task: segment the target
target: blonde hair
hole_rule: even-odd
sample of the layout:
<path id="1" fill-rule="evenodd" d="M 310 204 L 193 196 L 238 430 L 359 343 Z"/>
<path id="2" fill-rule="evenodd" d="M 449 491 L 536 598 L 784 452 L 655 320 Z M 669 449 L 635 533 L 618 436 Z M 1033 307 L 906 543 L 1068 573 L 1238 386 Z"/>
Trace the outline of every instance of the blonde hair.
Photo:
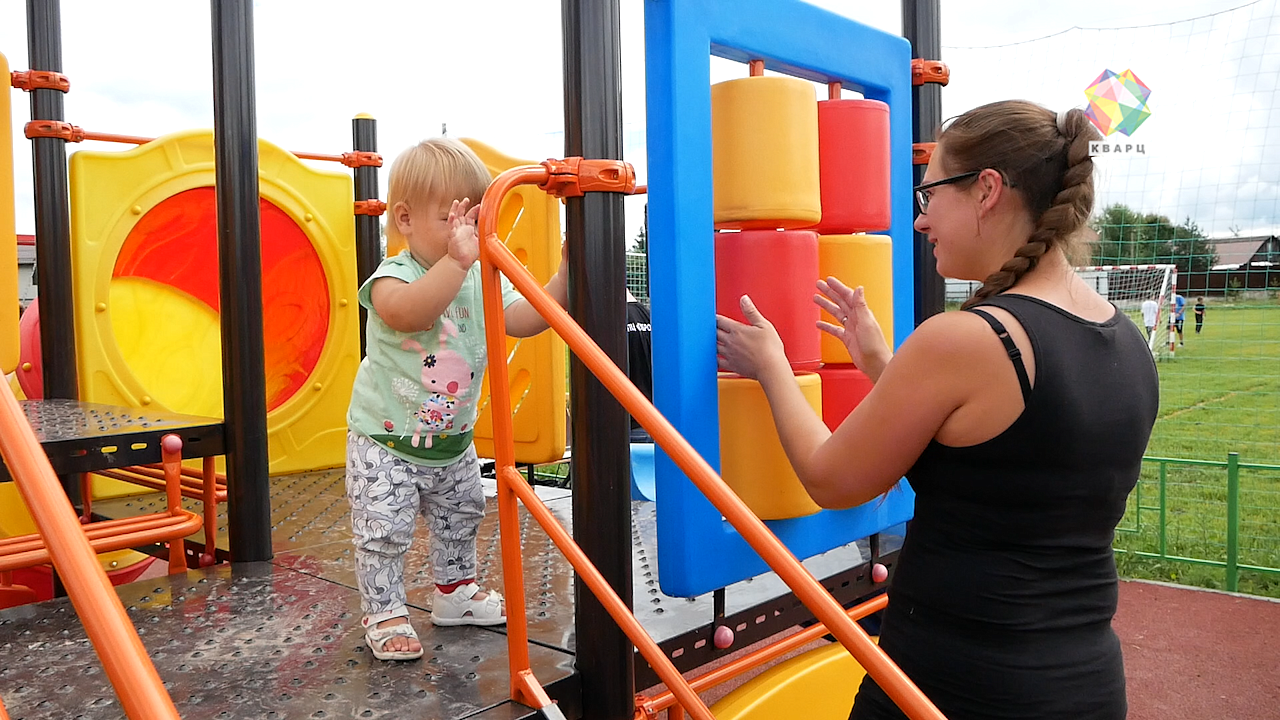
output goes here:
<path id="1" fill-rule="evenodd" d="M 490 174 L 478 156 L 464 144 L 449 138 L 434 138 L 422 141 L 400 153 L 392 164 L 389 174 L 388 211 L 394 214 L 396 204 L 402 202 L 411 208 L 422 203 L 470 199 L 473 205 L 479 204 L 491 180 Z M 403 245 L 406 241 L 399 231 L 393 216 L 386 223 L 386 232 L 390 246 L 397 244 Z"/>
<path id="2" fill-rule="evenodd" d="M 1025 101 L 1003 101 L 985 105 L 965 113 L 946 126 L 937 140 L 948 172 L 954 174 L 991 168 L 1001 173 L 1009 187 L 1020 193 L 1035 225 L 1029 240 L 963 304 L 965 308 L 1008 289 L 1037 265 L 1041 257 L 1055 248 L 1063 250 L 1071 261 L 1078 260 L 1087 243 L 1083 242 L 1094 199 L 1093 162 L 1088 149 L 1089 141 L 1102 138 L 1081 109 L 1073 108 L 1059 116 L 1044 107 Z"/>

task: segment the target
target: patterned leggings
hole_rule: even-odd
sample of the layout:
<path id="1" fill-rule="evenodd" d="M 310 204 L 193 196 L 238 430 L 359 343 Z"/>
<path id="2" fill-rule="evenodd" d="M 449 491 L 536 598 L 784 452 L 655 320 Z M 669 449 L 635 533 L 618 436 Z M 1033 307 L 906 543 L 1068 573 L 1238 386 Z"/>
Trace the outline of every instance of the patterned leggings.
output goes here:
<path id="1" fill-rule="evenodd" d="M 473 445 L 453 464 L 443 467 L 422 466 L 395 457 L 380 445 L 360 434 L 348 432 L 346 490 L 351 509 L 356 574 L 367 624 L 407 615 L 404 581 L 404 557 L 413 540 L 416 516 L 422 512 L 430 530 L 430 559 L 435 583 L 445 585 L 476 577 L 476 536 L 485 508 L 477 456 Z"/>

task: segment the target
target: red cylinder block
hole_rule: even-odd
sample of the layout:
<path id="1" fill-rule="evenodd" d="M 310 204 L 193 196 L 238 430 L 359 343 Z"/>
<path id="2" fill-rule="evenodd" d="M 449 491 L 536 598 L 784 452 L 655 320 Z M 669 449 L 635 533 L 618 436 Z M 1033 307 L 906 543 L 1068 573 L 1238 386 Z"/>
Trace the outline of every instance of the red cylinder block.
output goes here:
<path id="1" fill-rule="evenodd" d="M 885 103 L 873 100 L 825 100 L 818 103 L 820 172 L 822 214 L 820 222 L 811 228 L 821 234 L 845 234 L 888 229 L 890 225 L 890 134 L 889 108 Z"/>
<path id="2" fill-rule="evenodd" d="M 715 241 L 716 305 L 717 313 L 745 323 L 738 301 L 743 294 L 749 295 L 757 308 L 775 327 L 782 339 L 786 354 L 793 370 L 815 370 L 821 363 L 821 333 L 816 326 L 820 310 L 811 300 L 818 275 L 818 236 L 812 231 L 747 230 L 739 232 L 717 232 Z"/>
<path id="3" fill-rule="evenodd" d="M 831 431 L 835 430 L 861 401 L 871 392 L 873 384 L 869 377 L 852 364 L 824 364 L 816 370 L 821 380 L 822 396 L 822 415 L 825 423 Z"/>

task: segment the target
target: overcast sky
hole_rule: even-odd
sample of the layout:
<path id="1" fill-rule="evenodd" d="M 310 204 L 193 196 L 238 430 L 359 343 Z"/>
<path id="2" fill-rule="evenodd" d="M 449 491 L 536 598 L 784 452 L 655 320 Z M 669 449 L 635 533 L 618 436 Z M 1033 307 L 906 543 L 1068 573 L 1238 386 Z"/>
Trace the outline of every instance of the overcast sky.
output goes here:
<path id="1" fill-rule="evenodd" d="M 943 90 L 944 114 L 955 114 L 987 101 L 1021 96 L 1056 108 L 1085 104 L 1083 91 L 1101 71 L 1132 69 L 1152 90 L 1151 117 L 1132 138 L 1144 141 L 1148 155 L 1139 159 L 1108 158 L 1102 165 L 1102 198 L 1181 218 L 1190 216 L 1214 234 L 1280 231 L 1277 209 L 1280 180 L 1280 93 L 1280 25 L 1276 0 L 1076 0 L 1070 3 L 1030 3 L 1025 0 L 942 0 L 943 59 L 952 67 L 952 84 Z M 564 155 L 559 1 L 555 0 L 471 0 L 463 2 L 259 0 L 255 6 L 258 135 L 290 150 L 335 153 L 350 149 L 350 117 L 364 111 L 378 118 L 379 149 L 388 160 L 399 150 L 448 126 L 449 136 L 479 138 L 509 154 L 534 160 Z M 64 69 L 73 84 L 66 101 L 66 120 L 91 130 L 150 136 L 212 124 L 210 10 L 204 0 L 62 0 Z M 624 152 L 644 177 L 643 0 L 622 0 Z M 30 108 L 25 94 L 12 91 L 18 232 L 33 232 L 29 142 L 21 136 Z M 819 0 L 816 4 L 890 33 L 901 33 L 900 3 L 893 0 Z M 0 47 L 13 69 L 26 69 L 25 1 L 0 0 Z M 713 59 L 713 81 L 742 75 L 741 66 Z M 628 199 L 628 238 L 635 234 L 644 198 Z M 121 146 L 85 143 L 70 149 L 117 149 Z M 1137 27 L 1126 30 L 1075 29 Z"/>

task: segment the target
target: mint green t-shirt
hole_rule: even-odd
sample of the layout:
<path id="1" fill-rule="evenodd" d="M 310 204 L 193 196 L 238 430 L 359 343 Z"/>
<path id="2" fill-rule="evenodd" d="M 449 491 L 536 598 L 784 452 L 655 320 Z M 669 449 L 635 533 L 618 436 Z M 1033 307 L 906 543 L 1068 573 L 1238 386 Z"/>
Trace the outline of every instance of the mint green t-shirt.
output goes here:
<path id="1" fill-rule="evenodd" d="M 348 428 L 386 447 L 391 453 L 407 461 L 428 466 L 446 466 L 457 460 L 471 444 L 481 385 L 487 361 L 480 266 L 478 262 L 469 270 L 458 293 L 429 331 L 405 333 L 389 328 L 372 307 L 371 288 L 375 280 L 386 276 L 412 283 L 427 272 L 406 250 L 395 256 L 385 259 L 359 290 L 358 300 L 368 311 L 366 330 L 366 355 L 357 372 L 348 414 Z M 504 309 L 521 296 L 505 277 L 501 278 Z"/>

